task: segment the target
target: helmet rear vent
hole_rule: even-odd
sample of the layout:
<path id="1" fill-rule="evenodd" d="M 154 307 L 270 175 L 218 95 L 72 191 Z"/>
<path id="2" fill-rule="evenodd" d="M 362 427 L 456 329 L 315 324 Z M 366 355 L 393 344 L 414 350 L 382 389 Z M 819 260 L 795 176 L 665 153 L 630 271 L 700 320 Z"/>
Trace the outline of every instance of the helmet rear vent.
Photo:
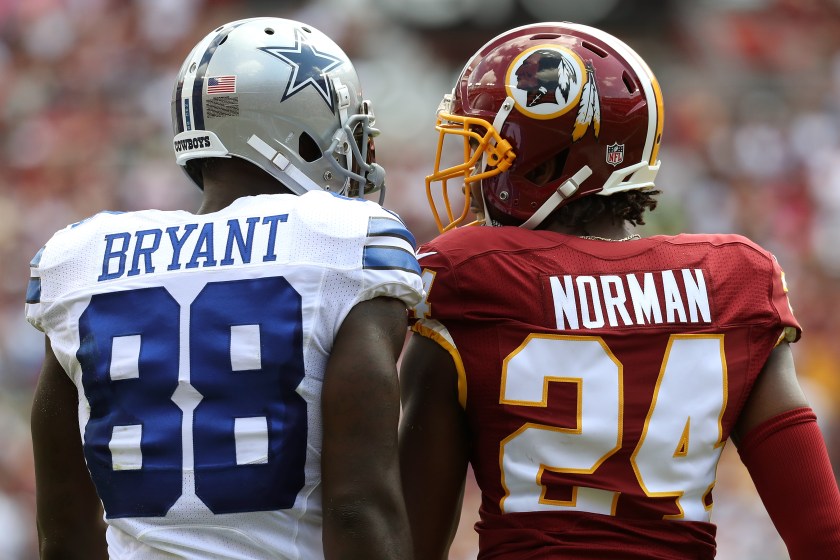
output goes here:
<path id="1" fill-rule="evenodd" d="M 530 37 L 530 41 L 543 40 L 548 40 L 560 38 L 560 34 L 544 33 L 542 34 L 537 34 Z"/>
<path id="2" fill-rule="evenodd" d="M 264 31 L 265 34 L 269 35 L 273 35 L 275 32 L 273 28 L 265 28 Z"/>
<path id="3" fill-rule="evenodd" d="M 601 58 L 607 58 L 608 54 L 604 50 L 597 46 L 587 41 L 583 41 L 582 46 Z"/>
<path id="4" fill-rule="evenodd" d="M 628 72 L 624 71 L 622 75 L 622 79 L 629 93 L 635 93 L 637 90 L 636 84 Z"/>

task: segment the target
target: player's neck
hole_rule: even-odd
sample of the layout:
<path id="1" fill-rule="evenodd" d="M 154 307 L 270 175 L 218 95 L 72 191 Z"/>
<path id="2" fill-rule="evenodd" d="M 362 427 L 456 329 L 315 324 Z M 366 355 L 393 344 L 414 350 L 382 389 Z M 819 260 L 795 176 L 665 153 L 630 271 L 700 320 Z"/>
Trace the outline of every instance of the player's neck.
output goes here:
<path id="1" fill-rule="evenodd" d="M 616 224 L 609 221 L 588 223 L 584 226 L 566 226 L 555 223 L 549 224 L 545 229 L 568 235 L 594 239 L 620 241 L 638 238 L 638 235 L 633 233 L 626 222 Z"/>
<path id="2" fill-rule="evenodd" d="M 197 214 L 205 214 L 222 210 L 241 197 L 265 194 L 275 194 L 289 192 L 278 180 L 272 177 L 256 166 L 238 158 L 232 158 L 215 165 L 204 177 L 204 196 Z"/>
<path id="3" fill-rule="evenodd" d="M 219 211 L 225 208 L 235 201 L 239 196 L 234 193 L 221 193 L 217 191 L 208 193 L 205 187 L 205 192 L 200 207 L 196 213 L 200 215 Z"/>

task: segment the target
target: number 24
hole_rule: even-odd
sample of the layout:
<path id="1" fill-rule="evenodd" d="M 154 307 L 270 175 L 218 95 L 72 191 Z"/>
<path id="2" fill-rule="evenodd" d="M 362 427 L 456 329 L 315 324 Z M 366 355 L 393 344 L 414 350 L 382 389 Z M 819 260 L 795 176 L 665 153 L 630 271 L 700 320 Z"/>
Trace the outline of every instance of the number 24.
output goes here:
<path id="1" fill-rule="evenodd" d="M 574 510 L 613 515 L 619 493 L 595 488 L 575 487 L 571 501 L 548 500 L 542 478 L 544 472 L 591 474 L 623 445 L 623 367 L 600 337 L 545 335 L 532 334 L 504 360 L 500 403 L 534 407 L 547 407 L 547 389 L 550 382 L 575 383 L 578 391 L 577 427 L 565 428 L 528 422 L 503 441 L 501 462 L 505 495 L 500 503 L 505 512 Z M 631 457 L 632 468 L 643 491 L 649 497 L 674 497 L 682 514 L 665 517 L 709 522 L 712 507 L 706 505 L 706 496 L 714 485 L 716 465 L 724 444 L 721 423 L 726 404 L 727 374 L 722 335 L 673 335 L 669 341 L 641 437 Z"/>

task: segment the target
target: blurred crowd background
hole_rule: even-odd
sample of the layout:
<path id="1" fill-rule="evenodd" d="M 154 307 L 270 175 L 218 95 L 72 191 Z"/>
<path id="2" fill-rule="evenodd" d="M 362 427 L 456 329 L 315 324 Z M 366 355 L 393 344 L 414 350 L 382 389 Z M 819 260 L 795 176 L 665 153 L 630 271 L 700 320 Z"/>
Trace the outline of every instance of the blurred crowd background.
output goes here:
<path id="1" fill-rule="evenodd" d="M 424 176 L 430 172 L 437 139 L 434 127 L 435 110 L 469 56 L 486 41 L 507 27 L 543 20 L 567 20 L 596 25 L 623 38 L 647 60 L 662 84 L 666 108 L 659 209 L 643 229 L 643 233 L 742 232 L 775 253 L 786 272 L 794 310 L 805 331 L 795 349 L 800 377 L 819 416 L 836 470 L 840 465 L 840 343 L 840 76 L 840 0 L 240 0 L 0 0 L 0 390 L 0 560 L 36 559 L 33 507 L 34 489 L 28 414 L 43 351 L 43 337 L 24 321 L 23 305 L 29 260 L 54 231 L 103 209 L 198 209 L 199 193 L 175 165 L 170 142 L 170 94 L 181 61 L 204 34 L 223 22 L 258 15 L 286 17 L 308 22 L 334 38 L 354 61 L 383 132 L 377 143 L 377 158 L 389 173 L 386 205 L 400 213 L 421 242 L 436 234 L 425 200 Z M 785 559 L 786 554 L 732 445 L 728 445 L 720 468 L 712 521 L 719 525 L 719 560 Z M 452 560 L 474 559 L 477 492 L 471 483 Z"/>

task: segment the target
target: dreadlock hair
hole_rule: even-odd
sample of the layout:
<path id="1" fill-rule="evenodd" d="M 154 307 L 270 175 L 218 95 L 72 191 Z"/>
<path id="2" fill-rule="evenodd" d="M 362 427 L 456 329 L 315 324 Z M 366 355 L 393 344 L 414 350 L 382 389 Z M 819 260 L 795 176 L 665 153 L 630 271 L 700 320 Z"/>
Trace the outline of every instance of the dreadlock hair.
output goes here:
<path id="1" fill-rule="evenodd" d="M 643 213 L 656 209 L 657 203 L 655 197 L 662 192 L 658 190 L 627 190 L 607 196 L 585 196 L 559 208 L 550 217 L 561 226 L 584 228 L 595 219 L 599 219 L 606 215 L 610 216 L 611 222 L 617 224 L 628 222 L 633 225 L 644 225 Z"/>

